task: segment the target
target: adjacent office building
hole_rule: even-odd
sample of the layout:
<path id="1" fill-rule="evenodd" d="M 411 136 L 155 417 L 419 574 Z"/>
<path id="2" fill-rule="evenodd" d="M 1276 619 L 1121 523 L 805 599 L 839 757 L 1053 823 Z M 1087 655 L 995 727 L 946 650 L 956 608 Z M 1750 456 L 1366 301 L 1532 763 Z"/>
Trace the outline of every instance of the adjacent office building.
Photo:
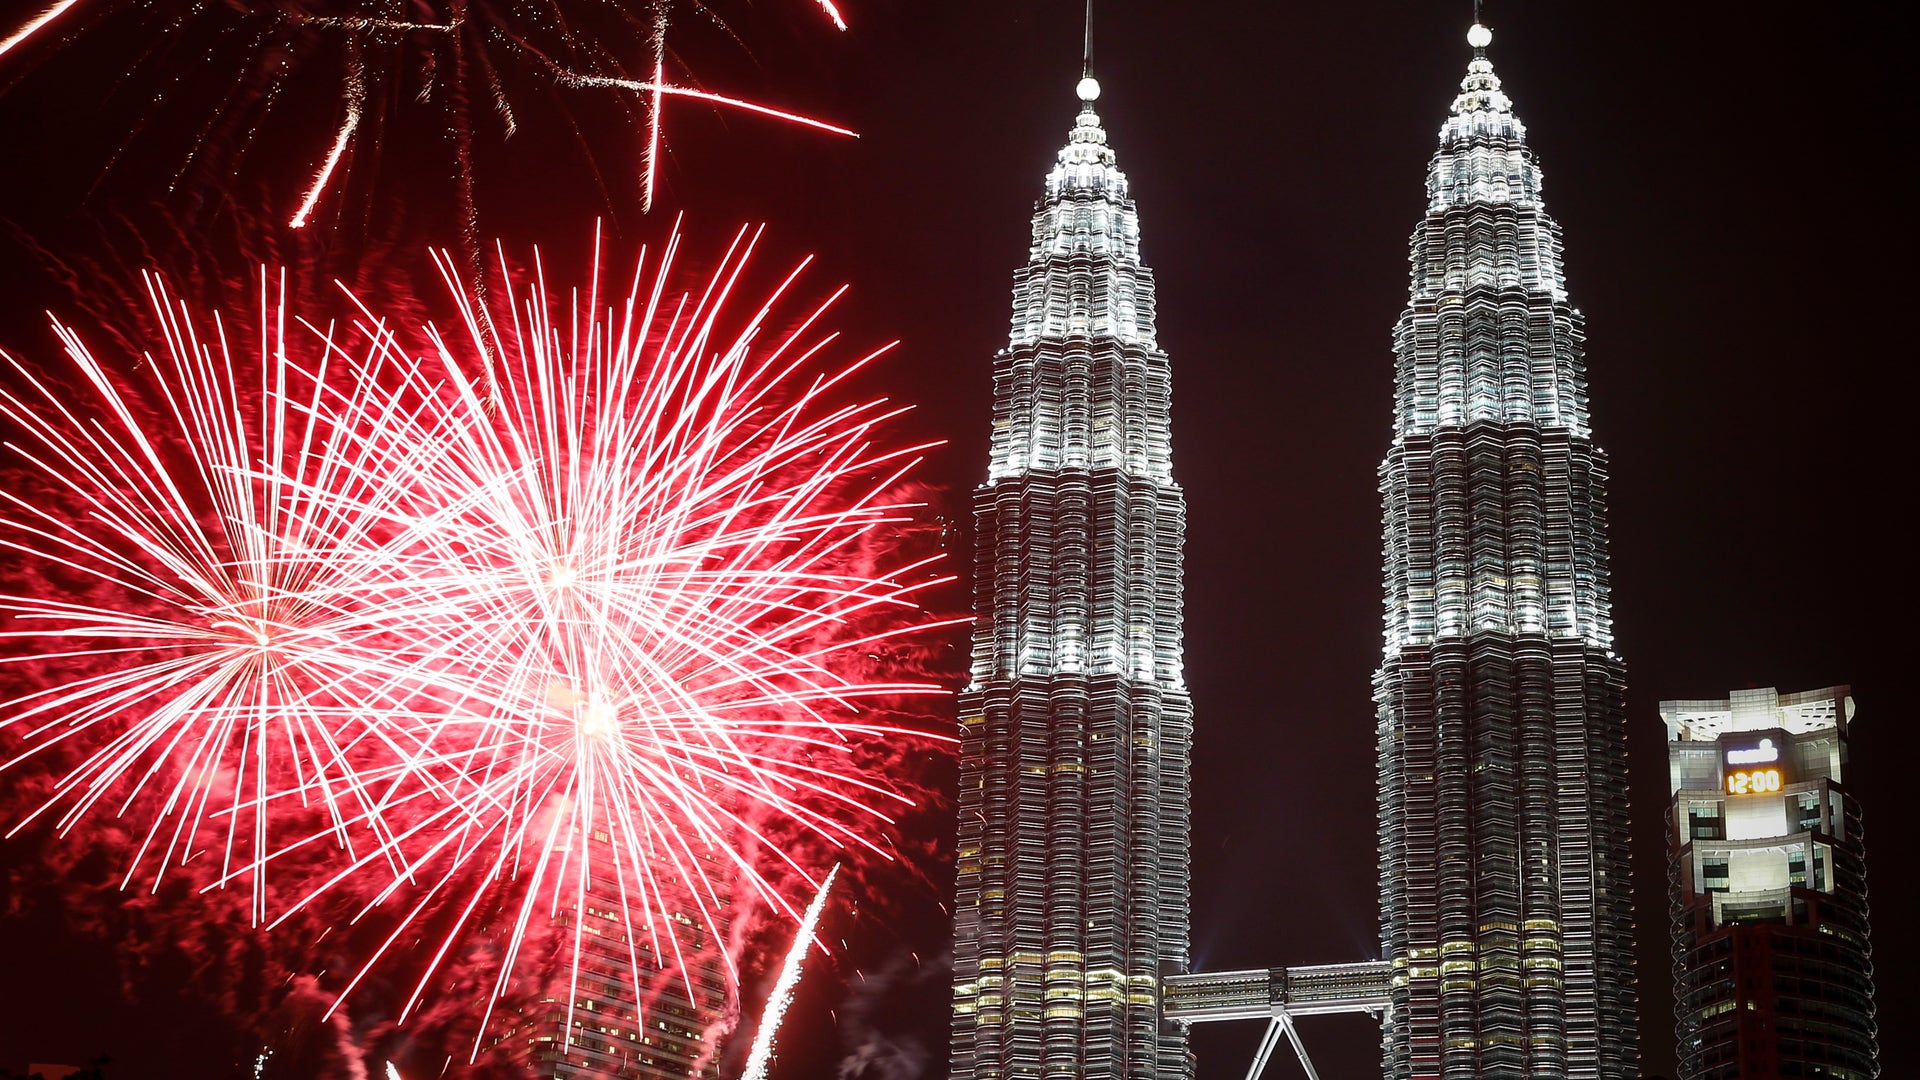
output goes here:
<path id="1" fill-rule="evenodd" d="M 1392 973 L 1391 1010 L 1384 1038 L 1385 1075 L 1393 1080 L 1637 1079 L 1622 661 L 1614 653 L 1607 546 L 1607 461 L 1590 428 L 1582 315 L 1571 304 L 1561 265 L 1561 229 L 1544 207 L 1542 171 L 1486 51 L 1492 34 L 1477 24 L 1468 35 L 1473 54 L 1427 173 L 1426 212 L 1411 237 L 1411 297 L 1396 327 L 1393 441 L 1379 472 L 1385 519 L 1385 656 L 1377 676 L 1383 938 Z"/>
<path id="2" fill-rule="evenodd" d="M 492 1040 L 503 1058 L 517 1063 L 530 1080 L 692 1080 L 719 1075 L 720 1056 L 736 1002 L 723 945 L 713 934 L 728 914 L 726 890 L 718 889 L 702 904 L 686 888 L 664 876 L 652 883 L 658 894 L 638 895 L 631 884 L 624 904 L 618 883 L 594 876 L 579 904 L 563 893 L 551 930 L 535 939 L 522 962 L 543 988 L 526 1007 L 497 1013 Z M 714 852 L 696 852 L 709 882 L 723 882 L 726 875 Z M 616 856 L 603 849 L 590 865 L 612 867 Z M 606 832 L 595 832 L 587 844 L 601 847 L 611 842 Z"/>
<path id="3" fill-rule="evenodd" d="M 1879 1075 L 1860 807 L 1845 787 L 1849 728 L 1855 709 L 1848 687 L 1843 686 L 1783 695 L 1772 689 L 1733 691 L 1725 701 L 1662 701 L 1670 763 L 1669 869 L 1679 1062 L 1681 1080 L 1757 1080 L 1791 1076 L 1867 1080 Z"/>
<path id="4" fill-rule="evenodd" d="M 1080 110 L 1033 215 L 1028 263 L 1015 273 L 1010 342 L 994 359 L 991 453 L 986 482 L 976 491 L 975 629 L 970 680 L 961 697 L 952 1076 L 957 1080 L 1172 1080 L 1193 1074 L 1184 1025 L 1162 1019 L 1161 978 L 1188 963 L 1191 704 L 1182 671 L 1184 495 L 1173 480 L 1170 450 L 1170 368 L 1156 338 L 1154 278 L 1142 261 L 1136 208 L 1094 105 L 1100 86 L 1089 76 L 1079 83 Z"/>

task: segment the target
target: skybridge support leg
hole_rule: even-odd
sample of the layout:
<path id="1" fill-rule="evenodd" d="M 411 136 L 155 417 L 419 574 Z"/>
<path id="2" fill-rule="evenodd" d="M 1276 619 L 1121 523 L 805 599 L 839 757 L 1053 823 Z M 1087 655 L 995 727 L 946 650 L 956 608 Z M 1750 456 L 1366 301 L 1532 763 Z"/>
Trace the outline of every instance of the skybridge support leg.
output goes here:
<path id="1" fill-rule="evenodd" d="M 1276 1016 L 1270 1023 L 1263 1036 L 1247 1074 L 1246 1080 L 1258 1080 L 1281 1036 L 1282 1016 Z"/>
<path id="2" fill-rule="evenodd" d="M 1285 1011 L 1276 1018 L 1275 1023 L 1281 1026 L 1292 1045 L 1308 1080 L 1319 1080 L 1318 1074 L 1312 1064 L 1303 1042 L 1290 1016 Z"/>

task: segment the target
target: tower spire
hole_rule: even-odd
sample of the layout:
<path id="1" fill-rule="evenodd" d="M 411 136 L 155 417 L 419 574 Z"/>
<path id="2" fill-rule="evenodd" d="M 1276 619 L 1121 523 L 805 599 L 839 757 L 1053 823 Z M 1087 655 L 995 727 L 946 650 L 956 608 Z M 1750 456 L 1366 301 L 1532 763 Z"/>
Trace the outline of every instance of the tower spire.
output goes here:
<path id="1" fill-rule="evenodd" d="M 1091 49 L 1092 45 L 1091 24 L 1092 0 L 1086 0 L 1084 24 L 1083 49 L 1083 65 L 1082 78 L 1092 78 L 1091 61 Z"/>
<path id="2" fill-rule="evenodd" d="M 1083 45 L 1083 59 L 1082 76 L 1076 86 L 1076 94 L 1083 103 L 1083 113 L 1091 113 L 1092 103 L 1100 96 L 1100 86 L 1098 80 L 1093 77 L 1091 66 L 1091 22 L 1092 0 L 1086 0 Z"/>

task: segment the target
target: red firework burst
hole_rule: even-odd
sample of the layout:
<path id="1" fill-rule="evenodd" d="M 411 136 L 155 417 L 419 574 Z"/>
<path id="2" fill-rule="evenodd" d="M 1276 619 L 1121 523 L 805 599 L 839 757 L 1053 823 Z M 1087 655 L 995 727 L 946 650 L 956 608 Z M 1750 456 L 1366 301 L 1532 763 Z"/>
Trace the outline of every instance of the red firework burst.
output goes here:
<path id="1" fill-rule="evenodd" d="M 11 665 L 79 667 L 82 673 L 0 703 L 0 728 L 22 738 L 0 771 L 86 747 L 49 799 L 17 825 L 54 813 L 63 834 L 100 811 L 145 820 L 144 837 L 128 860 L 123 888 L 152 859 L 156 886 L 167 867 L 217 853 L 225 875 L 252 865 L 255 919 L 266 915 L 258 868 L 275 845 L 272 808 L 296 803 L 324 809 L 336 839 L 351 852 L 358 832 L 383 828 L 376 791 L 419 760 L 419 745 L 385 745 L 401 728 L 367 721 L 416 697 L 414 676 L 371 648 L 379 614 L 324 600 L 363 587 L 368 564 L 358 556 L 385 495 L 357 445 L 315 421 L 311 401 L 321 387 L 288 360 L 286 325 L 262 318 L 256 355 L 246 355 L 215 321 L 209 335 L 156 277 L 146 282 L 160 347 L 140 360 L 154 393 L 140 395 L 70 327 L 54 324 L 83 394 L 6 356 L 18 385 L 0 384 L 0 413 L 16 427 L 7 447 L 38 497 L 0 489 L 0 544 L 21 555 L 31 590 L 0 596 Z M 337 416 L 376 426 L 387 413 L 375 384 L 360 381 L 336 402 Z M 262 277 L 261 312 L 274 307 Z"/>
<path id="2" fill-rule="evenodd" d="M 905 410 L 884 400 L 847 400 L 848 378 L 886 350 L 830 365 L 837 337 L 818 328 L 833 298 L 794 320 L 782 315 L 805 262 L 740 318 L 735 294 L 758 236 L 743 233 L 692 293 L 675 292 L 677 235 L 652 263 L 642 254 L 624 288 L 604 288 L 599 260 L 566 301 L 501 262 L 516 298 L 489 307 L 440 259 L 460 316 L 452 330 L 394 328 L 365 301 L 351 330 L 263 335 L 258 383 L 239 393 L 241 363 L 218 334 L 206 345 L 156 284 L 155 305 L 171 329 L 153 372 L 176 423 L 151 437 L 113 374 L 62 329 L 99 415 L 68 407 L 45 381 L 0 400 L 27 437 L 15 448 L 22 464 L 92 508 L 79 519 L 17 499 L 0 532 L 14 549 L 99 584 L 85 600 L 25 594 L 6 598 L 26 664 L 76 654 L 102 666 L 84 681 L 19 697 L 0 720 L 26 747 L 7 767 L 26 768 L 51 745 L 83 750 L 45 807 L 70 828 L 107 809 L 144 816 L 176 862 L 217 847 L 223 866 L 207 887 L 250 878 L 274 922 L 346 898 L 385 932 L 341 994 L 383 963 L 417 968 L 404 1012 L 419 1008 L 463 938 L 488 934 L 499 948 L 496 995 L 527 970 L 526 942 L 559 934 L 570 981 L 579 979 L 588 916 L 614 912 L 630 931 L 624 948 L 636 1002 L 646 968 L 685 967 L 677 924 L 725 941 L 728 898 L 750 899 L 790 918 L 823 869 L 787 849 L 792 836 L 884 859 L 889 811 L 909 801 L 862 764 L 875 748 L 928 732 L 866 717 L 862 705 L 939 691 L 874 661 L 896 643 L 948 623 L 927 618 L 915 597 L 948 579 L 898 540 L 921 512 L 905 485 L 926 445 L 894 447 L 884 437 Z M 284 857 L 325 870 L 272 913 L 260 885 Z"/>

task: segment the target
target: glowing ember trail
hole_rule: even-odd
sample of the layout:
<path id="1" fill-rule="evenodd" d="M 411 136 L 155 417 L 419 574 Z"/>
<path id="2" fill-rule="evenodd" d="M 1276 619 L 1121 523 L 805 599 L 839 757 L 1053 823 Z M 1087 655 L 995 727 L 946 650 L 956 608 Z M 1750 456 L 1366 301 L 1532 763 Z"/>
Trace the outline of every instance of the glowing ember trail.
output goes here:
<path id="1" fill-rule="evenodd" d="M 647 141 L 643 152 L 641 209 L 643 213 L 651 213 L 656 191 L 662 140 L 662 126 L 664 95 L 657 91 L 647 95 Z M 655 25 L 651 44 L 654 52 L 653 80 L 655 84 L 665 84 L 666 37 L 669 26 L 666 9 L 663 5 L 656 8 L 654 14 Z"/>
<path id="2" fill-rule="evenodd" d="M 345 114 L 332 147 L 299 209 L 290 221 L 290 226 L 296 230 L 304 227 L 352 139 L 353 134 L 360 122 L 365 93 L 363 76 L 357 64 L 349 69 L 345 94 Z"/>
<path id="3" fill-rule="evenodd" d="M 504 995 L 558 956 L 561 986 L 578 988 L 587 918 L 615 921 L 635 1002 L 649 1008 L 642 971 L 687 971 L 692 937 L 716 943 L 743 904 L 797 918 L 790 890 L 810 878 L 813 850 L 890 860 L 889 821 L 909 800 L 884 772 L 903 750 L 950 740 L 892 717 L 907 697 L 945 693 L 910 666 L 927 633 L 956 623 L 928 618 L 915 598 L 945 581 L 907 480 L 928 445 L 889 443 L 904 406 L 850 395 L 853 378 L 888 348 L 833 365 L 837 334 L 819 328 L 835 299 L 789 312 L 804 260 L 764 297 L 745 293 L 757 233 L 741 232 L 707 275 L 680 292 L 677 235 L 612 289 L 596 255 L 578 290 L 549 291 L 543 266 L 522 274 L 501 257 L 494 304 L 467 288 L 450 257 L 438 257 L 458 316 L 450 327 L 396 328 L 361 298 L 351 328 L 296 327 L 262 280 L 258 340 L 236 349 L 218 319 L 210 336 L 158 281 L 148 282 L 162 347 L 137 365 L 111 365 L 56 323 L 83 394 L 10 359 L 20 390 L 0 389 L 0 412 L 13 428 L 10 483 L 0 489 L 0 540 L 33 586 L 0 595 L 0 639 L 28 690 L 0 705 L 1 770 L 49 769 L 56 790 L 15 828 L 55 811 L 63 835 L 103 813 L 144 822 L 127 866 L 194 864 L 206 890 L 251 880 L 253 916 L 277 926 L 303 911 L 368 943 L 342 997 L 380 964 L 418 971 L 401 1018 L 426 1007 L 452 965 Z M 488 341 L 500 350 L 492 384 L 482 374 Z"/>
<path id="4" fill-rule="evenodd" d="M 642 154 L 642 210 L 647 213 L 653 208 L 663 131 L 663 99 L 668 96 L 679 96 L 755 113 L 798 125 L 852 138 L 859 137 L 853 130 L 800 114 L 701 90 L 669 84 L 665 81 L 664 25 L 656 39 L 654 78 L 651 82 L 607 76 L 562 72 L 558 78 L 562 85 L 578 88 L 614 88 L 640 92 L 646 96 L 647 126 L 646 144 Z"/>
<path id="5" fill-rule="evenodd" d="M 775 1040 L 800 978 L 803 963 L 815 937 L 817 925 L 825 907 L 825 902 L 839 869 L 837 864 L 829 873 L 810 904 L 797 930 L 795 940 L 769 996 L 761 1022 L 753 1040 L 741 1080 L 765 1080 L 771 1063 Z"/>
<path id="6" fill-rule="evenodd" d="M 74 5 L 79 0 L 59 0 L 3 41 L 0 41 L 0 56 L 4 56 L 9 51 L 29 38 Z"/>
<path id="7" fill-rule="evenodd" d="M 847 137 L 858 137 L 855 131 L 801 114 L 778 109 L 737 98 L 656 81 L 643 81 L 613 77 L 565 72 L 558 75 L 562 85 L 591 88 L 616 88 L 672 96 L 680 96 L 764 115 L 791 123 Z"/>

